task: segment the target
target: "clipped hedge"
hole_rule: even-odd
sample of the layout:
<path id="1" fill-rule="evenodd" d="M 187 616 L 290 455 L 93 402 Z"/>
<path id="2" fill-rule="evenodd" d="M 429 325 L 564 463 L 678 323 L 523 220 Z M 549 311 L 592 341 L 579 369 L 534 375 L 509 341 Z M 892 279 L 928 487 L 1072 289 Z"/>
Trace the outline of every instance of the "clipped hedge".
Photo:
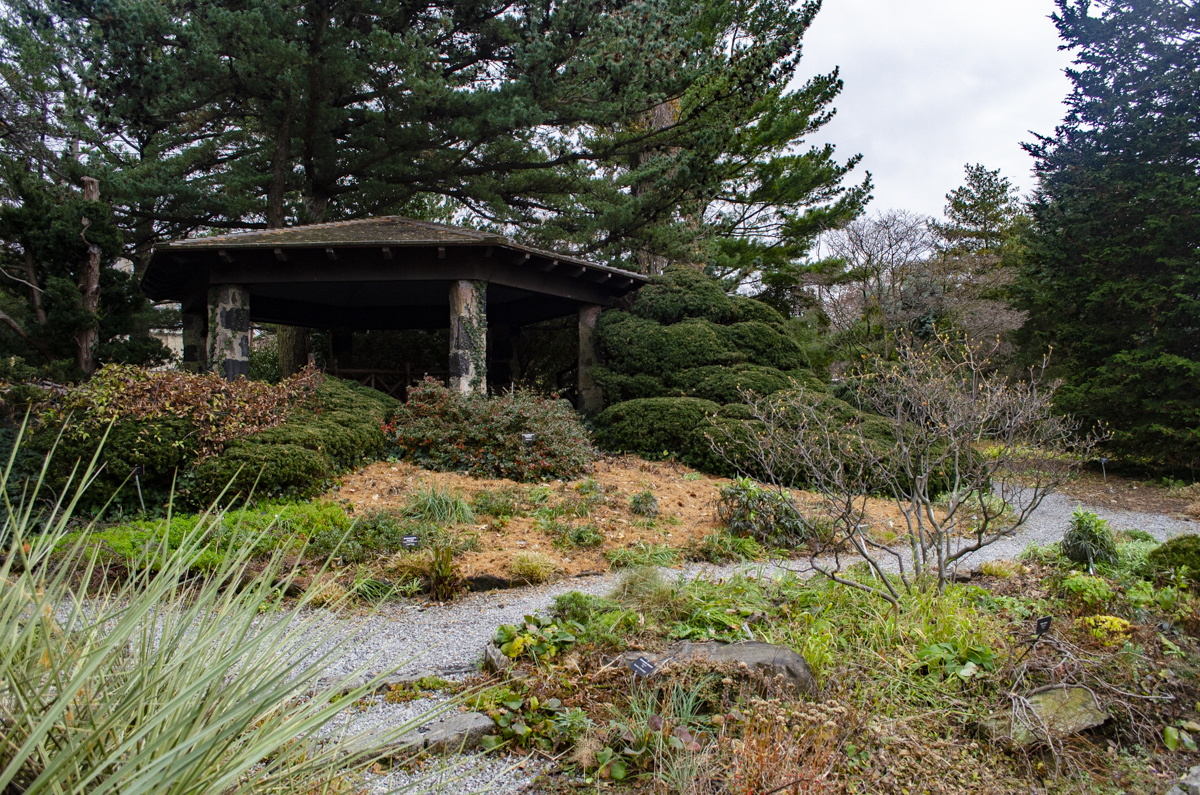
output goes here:
<path id="1" fill-rule="evenodd" d="M 595 418 L 597 443 L 605 449 L 638 454 L 650 458 L 662 457 L 666 454 L 673 455 L 686 464 L 705 471 L 726 474 L 728 467 L 712 452 L 706 433 L 711 429 L 710 418 L 716 416 L 722 407 L 716 403 L 701 399 L 686 398 L 647 398 L 627 401 L 611 406 Z"/>
<path id="2" fill-rule="evenodd" d="M 256 496 L 298 498 L 313 496 L 323 491 L 338 473 L 383 457 L 390 444 L 382 429 L 384 416 L 400 403 L 383 393 L 355 383 L 326 377 L 310 396 L 295 407 L 283 424 L 240 439 L 227 445 L 220 454 L 200 462 L 195 471 L 194 501 L 209 501 L 228 485 L 232 491 L 246 493 L 253 489 Z"/>

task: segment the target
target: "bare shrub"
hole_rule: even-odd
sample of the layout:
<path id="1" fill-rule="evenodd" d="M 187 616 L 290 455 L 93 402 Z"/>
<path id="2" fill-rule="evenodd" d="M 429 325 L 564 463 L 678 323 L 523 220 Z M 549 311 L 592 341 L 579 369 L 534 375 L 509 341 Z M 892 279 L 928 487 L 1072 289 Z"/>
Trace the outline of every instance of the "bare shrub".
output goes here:
<path id="1" fill-rule="evenodd" d="M 943 589 L 964 557 L 1020 530 L 1043 500 L 1084 460 L 1095 441 L 1094 435 L 1079 436 L 1076 422 L 1051 410 L 1054 385 L 1042 382 L 1045 363 L 1021 381 L 1008 380 L 992 371 L 979 347 L 938 335 L 927 342 L 902 337 L 892 358 L 865 357 L 860 372 L 850 381 L 851 401 L 866 413 L 859 418 L 828 410 L 827 396 L 798 387 L 768 396 L 744 395 L 753 417 L 734 427 L 718 428 L 713 437 L 714 449 L 741 470 L 763 472 L 777 489 L 806 486 L 819 494 L 821 511 L 834 523 L 832 538 L 815 543 L 809 558 L 812 569 L 838 582 L 866 590 L 898 606 L 898 588 Z M 899 543 L 881 544 L 868 534 L 867 494 L 882 493 L 892 498 L 903 517 Z M 872 577 L 849 576 L 845 565 L 858 557 L 865 561 Z"/>

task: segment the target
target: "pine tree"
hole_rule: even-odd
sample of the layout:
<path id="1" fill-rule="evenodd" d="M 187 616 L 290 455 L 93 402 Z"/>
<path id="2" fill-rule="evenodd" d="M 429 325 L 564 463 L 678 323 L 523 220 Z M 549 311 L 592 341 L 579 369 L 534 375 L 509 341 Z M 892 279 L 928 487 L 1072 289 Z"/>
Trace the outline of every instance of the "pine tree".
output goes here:
<path id="1" fill-rule="evenodd" d="M 1200 5 L 1192 0 L 1105 0 L 1099 3 L 1059 0 L 1055 21 L 1066 46 L 1076 53 L 1076 67 L 1067 72 L 1074 84 L 1065 120 L 1055 133 L 1027 147 L 1036 159 L 1040 187 L 1032 206 L 1033 227 L 1019 283 L 1019 304 L 1031 313 L 1021 338 L 1031 358 L 1052 345 L 1058 372 L 1065 380 L 1058 405 L 1088 421 L 1107 423 L 1112 433 L 1111 452 L 1154 465 L 1194 470 L 1200 462 L 1200 171 Z"/>
<path id="2" fill-rule="evenodd" d="M 455 214 L 546 246 L 568 248 L 635 269 L 649 256 L 736 269 L 757 257 L 790 257 L 820 231 L 858 214 L 868 184 L 845 188 L 839 183 L 858 158 L 839 163 L 831 147 L 799 152 L 801 140 L 824 123 L 841 84 L 836 74 L 819 75 L 793 89 L 802 39 L 821 4 L 760 0 L 738 4 L 673 0 L 572 0 L 566 3 L 437 0 L 416 5 L 396 0 L 320 0 L 291 4 L 264 0 L 7 0 L 35 39 L 75 66 L 82 87 L 76 101 L 94 120 L 83 158 L 97 169 L 134 251 L 144 256 L 153 242 L 207 228 L 246 229 L 397 213 L 445 220 Z"/>

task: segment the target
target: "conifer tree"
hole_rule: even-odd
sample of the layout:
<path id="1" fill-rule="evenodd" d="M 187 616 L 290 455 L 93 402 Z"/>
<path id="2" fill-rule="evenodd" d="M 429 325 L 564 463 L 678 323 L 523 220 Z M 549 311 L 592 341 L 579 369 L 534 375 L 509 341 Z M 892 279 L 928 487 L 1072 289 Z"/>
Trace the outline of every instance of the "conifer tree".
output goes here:
<path id="1" fill-rule="evenodd" d="M 1065 380 L 1057 405 L 1090 421 L 1107 423 L 1112 433 L 1109 451 L 1147 463 L 1194 472 L 1200 459 L 1200 223 L 1200 4 L 1192 0 L 1060 0 L 1054 18 L 1066 47 L 1076 54 L 1067 117 L 1054 134 L 1027 146 L 1036 159 L 1040 186 L 1032 206 L 1033 227 L 1018 287 L 1019 305 L 1031 313 L 1021 338 L 1031 358 L 1053 346 L 1057 371 Z"/>

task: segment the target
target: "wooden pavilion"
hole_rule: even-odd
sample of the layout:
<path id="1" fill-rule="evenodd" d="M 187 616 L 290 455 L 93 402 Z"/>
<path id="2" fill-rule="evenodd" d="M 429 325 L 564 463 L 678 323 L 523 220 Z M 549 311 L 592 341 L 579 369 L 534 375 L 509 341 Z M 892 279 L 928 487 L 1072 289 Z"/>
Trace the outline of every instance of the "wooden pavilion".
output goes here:
<path id="1" fill-rule="evenodd" d="M 486 390 L 486 334 L 489 323 L 514 327 L 575 314 L 579 322 L 579 409 L 592 413 L 602 407 L 602 397 L 589 372 L 596 360 L 592 337 L 599 312 L 648 281 L 645 276 L 562 254 L 530 248 L 491 233 L 394 216 L 179 240 L 155 247 L 141 286 L 150 299 L 179 301 L 183 310 L 184 364 L 191 369 L 214 370 L 230 380 L 249 373 L 250 323 L 273 323 L 333 331 L 335 347 L 353 331 L 450 328 L 449 384 L 463 393 Z"/>

